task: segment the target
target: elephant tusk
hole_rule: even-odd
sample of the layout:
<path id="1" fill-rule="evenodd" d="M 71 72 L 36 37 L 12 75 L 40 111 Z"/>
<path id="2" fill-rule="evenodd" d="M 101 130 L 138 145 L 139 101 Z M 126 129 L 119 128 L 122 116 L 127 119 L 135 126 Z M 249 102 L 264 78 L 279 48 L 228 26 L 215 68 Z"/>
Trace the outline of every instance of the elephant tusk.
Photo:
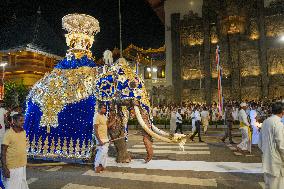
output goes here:
<path id="1" fill-rule="evenodd" d="M 158 128 L 153 124 L 152 125 L 152 130 L 156 133 L 160 135 L 169 137 L 170 135 L 170 134 Z"/>
<path id="2" fill-rule="evenodd" d="M 144 121 L 142 117 L 140 112 L 139 107 L 135 106 L 134 107 L 136 116 L 139 123 L 146 132 L 151 136 L 159 140 L 170 143 L 179 143 L 180 149 L 184 150 L 184 145 L 186 141 L 186 135 L 180 134 L 174 134 L 172 135 L 165 132 L 159 129 L 153 125 L 153 130 L 149 128 L 145 122 Z M 159 133 L 164 136 L 161 136 L 155 132 L 159 132 Z"/>
<path id="3" fill-rule="evenodd" d="M 139 107 L 135 106 L 134 107 L 136 116 L 139 123 L 144 130 L 151 136 L 157 139 L 170 143 L 173 142 L 170 139 L 159 135 L 151 130 L 144 121 L 142 117 L 140 112 Z"/>

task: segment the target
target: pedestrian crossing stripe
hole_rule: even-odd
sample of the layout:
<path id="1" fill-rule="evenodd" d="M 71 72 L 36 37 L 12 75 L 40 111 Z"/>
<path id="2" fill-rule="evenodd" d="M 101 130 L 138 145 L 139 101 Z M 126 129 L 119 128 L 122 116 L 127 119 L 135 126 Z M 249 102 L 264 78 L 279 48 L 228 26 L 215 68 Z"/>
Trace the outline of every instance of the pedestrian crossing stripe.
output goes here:
<path id="1" fill-rule="evenodd" d="M 115 158 L 108 158 L 108 162 L 107 166 L 113 167 L 117 167 L 138 169 L 161 170 L 174 170 L 178 171 L 181 170 L 188 171 L 217 172 L 228 172 L 239 173 L 256 174 L 263 173 L 262 168 L 262 163 L 252 163 L 230 162 L 217 162 L 195 161 L 184 161 L 162 160 L 152 160 L 146 164 L 144 160 L 142 159 L 133 159 L 130 163 L 126 164 L 116 162 Z"/>
<path id="2" fill-rule="evenodd" d="M 209 144 L 205 143 L 187 143 L 183 146 L 206 146 Z M 173 143 L 159 142 L 153 142 L 154 145 L 173 145 L 178 146 L 178 143 Z M 143 142 L 140 142 L 140 144 L 143 144 Z"/>
<path id="3" fill-rule="evenodd" d="M 213 187 L 217 187 L 217 183 L 215 179 L 201 179 L 197 178 L 179 177 L 166 176 L 154 175 L 130 173 L 118 172 L 109 172 L 95 173 L 94 170 L 89 170 L 82 175 L 87 176 L 89 176 L 106 178 L 119 179 L 126 180 L 141 181 L 148 182 L 163 183 L 174 184 L 185 185 L 200 186 Z"/>
<path id="4" fill-rule="evenodd" d="M 99 187 L 93 186 L 81 185 L 77 184 L 70 183 L 61 188 L 62 189 L 110 189 L 108 188 Z"/>
<path id="5" fill-rule="evenodd" d="M 183 151 L 167 150 L 155 150 L 154 148 L 154 154 L 177 154 L 181 155 L 190 154 L 192 155 L 197 154 L 201 155 L 201 154 L 205 155 L 209 155 L 210 153 L 210 151 Z M 132 149 L 128 149 L 128 151 L 135 153 L 142 153 L 146 152 L 146 149 L 136 149 L 130 148 Z"/>
<path id="6" fill-rule="evenodd" d="M 184 146 L 184 149 L 187 150 L 209 150 L 209 147 L 207 146 Z M 179 146 L 164 146 L 152 145 L 153 148 L 160 149 L 179 149 Z M 145 146 L 143 145 L 136 145 L 132 146 L 132 148 L 145 148 Z"/>
<path id="7" fill-rule="evenodd" d="M 64 167 L 61 166 L 57 166 L 53 167 L 45 171 L 51 172 L 55 172 L 61 169 L 62 168 Z"/>
<path id="8" fill-rule="evenodd" d="M 37 178 L 31 178 L 27 180 L 27 184 L 29 185 L 37 181 L 39 179 Z"/>

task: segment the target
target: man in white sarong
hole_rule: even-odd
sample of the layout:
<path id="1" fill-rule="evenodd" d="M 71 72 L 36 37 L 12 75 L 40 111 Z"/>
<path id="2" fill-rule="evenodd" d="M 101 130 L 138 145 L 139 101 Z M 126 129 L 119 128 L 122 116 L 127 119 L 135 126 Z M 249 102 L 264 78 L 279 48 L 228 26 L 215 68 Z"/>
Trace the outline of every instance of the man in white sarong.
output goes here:
<path id="1" fill-rule="evenodd" d="M 245 111 L 247 108 L 247 104 L 245 103 L 241 103 L 240 106 L 241 109 L 240 109 L 238 117 L 239 117 L 240 127 L 241 132 L 242 136 L 242 139 L 241 143 L 237 145 L 237 147 L 239 150 L 246 151 L 251 151 L 251 136 L 250 125 L 248 121 L 247 115 Z"/>
<path id="2" fill-rule="evenodd" d="M 176 114 L 176 127 L 175 132 L 176 134 L 179 129 L 180 131 L 180 133 L 183 134 L 182 126 L 182 122 L 181 109 L 178 109 L 178 112 Z"/>
<path id="3" fill-rule="evenodd" d="M 2 161 L 3 177 L 4 175 L 3 182 L 6 189 L 28 189 L 28 185 L 26 179 L 27 152 L 26 151 L 26 133 L 23 128 L 24 118 L 22 114 L 16 114 L 12 116 L 12 128 L 5 133 L 2 145 Z"/>
<path id="4" fill-rule="evenodd" d="M 201 112 L 201 120 L 204 131 L 205 136 L 207 133 L 207 131 L 209 123 L 210 116 L 206 106 L 204 106 L 202 111 Z"/>
<path id="5" fill-rule="evenodd" d="M 107 160 L 109 144 L 108 141 L 109 141 L 107 131 L 108 127 L 107 126 L 107 118 L 104 114 L 106 113 L 106 106 L 104 105 L 100 105 L 98 109 L 99 109 L 99 111 L 94 117 L 94 121 L 93 121 L 95 129 L 96 143 L 97 147 L 97 151 L 94 164 L 96 173 L 99 173 L 105 169 L 107 164 Z"/>
<path id="6" fill-rule="evenodd" d="M 196 129 L 195 124 L 196 121 L 195 116 L 195 107 L 192 111 L 191 115 L 192 123 L 192 133 L 194 133 Z"/>
<path id="7" fill-rule="evenodd" d="M 174 108 L 171 113 L 170 122 L 170 129 L 171 133 L 174 133 L 176 128 L 176 111 Z"/>
<path id="8" fill-rule="evenodd" d="M 284 130 L 284 126 L 281 122 L 281 118 L 283 118 L 284 114 L 284 104 L 280 102 L 277 102 L 272 105 L 272 116 L 267 119 L 263 122 L 258 145 L 262 152 L 263 172 L 264 172 L 265 188 L 268 189 L 283 189 L 284 185 Z"/>
<path id="9" fill-rule="evenodd" d="M 256 110 L 256 105 L 253 103 L 251 107 L 252 108 L 249 113 L 251 125 L 252 129 L 253 129 L 252 134 L 252 144 L 258 144 L 259 136 L 259 129 L 256 124 L 257 111 Z"/>

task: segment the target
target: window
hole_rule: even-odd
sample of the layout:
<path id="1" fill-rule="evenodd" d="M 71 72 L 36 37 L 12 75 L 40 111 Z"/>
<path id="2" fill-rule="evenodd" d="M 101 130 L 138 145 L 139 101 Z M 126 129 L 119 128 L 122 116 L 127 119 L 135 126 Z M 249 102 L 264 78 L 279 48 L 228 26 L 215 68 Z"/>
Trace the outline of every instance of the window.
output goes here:
<path id="1" fill-rule="evenodd" d="M 157 73 L 157 78 L 165 78 L 165 65 L 161 65 L 163 66 L 158 66 Z"/>
<path id="2" fill-rule="evenodd" d="M 152 77 L 151 68 L 149 67 L 144 67 L 144 79 L 151 79 Z"/>

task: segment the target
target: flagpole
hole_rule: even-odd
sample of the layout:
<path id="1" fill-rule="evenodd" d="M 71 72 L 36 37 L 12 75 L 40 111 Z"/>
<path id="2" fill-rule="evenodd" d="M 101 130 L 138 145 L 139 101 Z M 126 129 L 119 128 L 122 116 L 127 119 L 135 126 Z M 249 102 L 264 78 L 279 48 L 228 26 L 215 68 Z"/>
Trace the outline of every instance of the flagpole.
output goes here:
<path id="1" fill-rule="evenodd" d="M 217 44 L 216 51 L 216 63 L 217 67 L 218 81 L 218 104 L 219 112 L 220 112 L 222 116 L 223 114 L 223 100 L 222 83 L 222 69 L 220 61 L 220 49 L 218 45 Z"/>
<path id="2" fill-rule="evenodd" d="M 199 64 L 200 78 L 200 89 L 201 91 L 202 83 L 202 79 L 201 81 L 202 77 L 201 69 L 200 60 L 200 50 L 199 52 Z"/>

